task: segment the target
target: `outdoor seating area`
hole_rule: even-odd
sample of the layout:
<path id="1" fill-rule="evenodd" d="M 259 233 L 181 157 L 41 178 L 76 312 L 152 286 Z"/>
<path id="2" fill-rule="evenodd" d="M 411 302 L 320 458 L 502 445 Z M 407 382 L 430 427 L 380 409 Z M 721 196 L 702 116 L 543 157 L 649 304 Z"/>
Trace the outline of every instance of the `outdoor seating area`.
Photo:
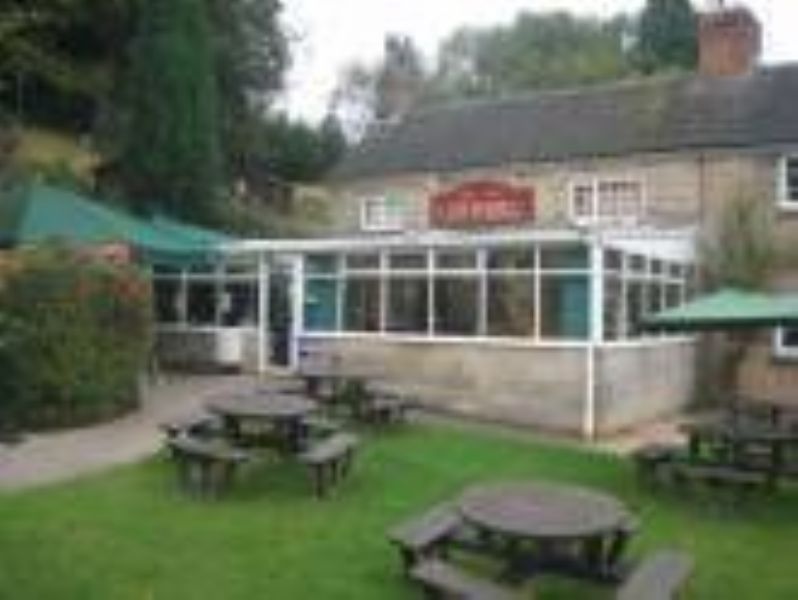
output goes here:
<path id="1" fill-rule="evenodd" d="M 687 442 L 682 445 L 648 445 L 638 450 L 634 456 L 640 480 L 647 484 L 668 484 L 683 490 L 698 486 L 706 487 L 714 490 L 731 492 L 734 500 L 740 500 L 754 492 L 774 492 L 784 480 L 798 476 L 798 421 L 795 410 L 776 404 L 752 401 L 737 402 L 718 413 L 688 419 L 680 426 Z"/>
<path id="2" fill-rule="evenodd" d="M 543 575 L 555 575 L 616 589 L 618 598 L 675 598 L 683 589 L 692 569 L 692 558 L 679 551 L 658 551 L 633 569 L 626 553 L 628 546 L 638 529 L 638 519 L 616 498 L 589 488 L 546 482 L 525 481 L 472 486 L 450 503 L 439 505 L 390 529 L 387 537 L 399 550 L 406 575 L 431 598 L 468 598 L 493 599 L 518 597 L 523 585 Z M 468 567 L 467 557 L 474 555 L 491 564 L 480 572 Z"/>
<path id="3" fill-rule="evenodd" d="M 209 497 L 219 496 L 228 490 L 241 466 L 262 456 L 272 456 L 307 467 L 316 496 L 321 498 L 349 475 L 360 441 L 358 436 L 343 429 L 347 422 L 355 426 L 404 423 L 410 404 L 403 399 L 371 387 L 369 380 L 357 375 L 331 371 L 322 375 L 315 374 L 304 379 L 278 378 L 267 380 L 248 389 L 234 391 L 209 398 L 205 405 L 205 412 L 179 421 L 163 423 L 161 427 L 166 435 L 166 444 L 176 465 L 181 486 L 189 493 Z M 329 391 L 325 394 L 319 392 L 322 386 Z"/>

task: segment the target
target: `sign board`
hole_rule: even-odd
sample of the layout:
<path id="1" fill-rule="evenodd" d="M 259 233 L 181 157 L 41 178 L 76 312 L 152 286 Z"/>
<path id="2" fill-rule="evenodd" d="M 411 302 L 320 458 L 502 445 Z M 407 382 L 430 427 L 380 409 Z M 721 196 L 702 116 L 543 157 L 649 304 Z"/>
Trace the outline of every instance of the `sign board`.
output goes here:
<path id="1" fill-rule="evenodd" d="M 534 189 L 530 187 L 512 185 L 502 182 L 484 180 L 468 182 L 435 195 L 429 200 L 430 222 L 433 227 L 447 228 L 510 224 L 533 221 L 535 217 L 535 196 Z"/>

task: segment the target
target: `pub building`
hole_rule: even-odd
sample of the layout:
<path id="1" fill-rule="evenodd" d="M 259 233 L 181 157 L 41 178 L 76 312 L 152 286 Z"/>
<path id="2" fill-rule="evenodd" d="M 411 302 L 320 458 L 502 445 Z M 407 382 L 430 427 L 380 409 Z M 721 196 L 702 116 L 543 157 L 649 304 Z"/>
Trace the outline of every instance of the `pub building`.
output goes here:
<path id="1" fill-rule="evenodd" d="M 445 411 L 593 437 L 675 414 L 691 400 L 696 390 L 697 340 L 693 337 L 645 333 L 638 325 L 644 316 L 682 303 L 694 293 L 700 243 L 731 199 L 752 194 L 774 212 L 778 236 L 795 236 L 798 228 L 798 65 L 759 66 L 760 25 L 745 8 L 726 8 L 700 16 L 700 71 L 499 100 L 467 102 L 416 112 L 372 135 L 347 155 L 328 180 L 332 217 L 326 237 L 296 240 L 246 240 L 226 247 L 230 259 L 251 262 L 257 287 L 252 359 L 261 372 L 280 362 L 295 370 L 320 356 L 334 357 L 341 369 L 379 376 L 415 390 L 425 404 Z M 778 331 L 758 345 L 744 371 L 749 382 L 773 395 L 792 393 L 798 381 L 791 358 L 798 357 L 798 332 Z M 783 271 L 772 283 L 777 287 L 791 286 L 791 273 Z"/>

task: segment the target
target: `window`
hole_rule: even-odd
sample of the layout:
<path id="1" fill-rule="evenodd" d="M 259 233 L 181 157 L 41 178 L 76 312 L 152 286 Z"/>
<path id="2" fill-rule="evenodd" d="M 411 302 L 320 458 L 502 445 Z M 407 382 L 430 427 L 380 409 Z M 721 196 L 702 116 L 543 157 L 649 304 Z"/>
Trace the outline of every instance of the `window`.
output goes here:
<path id="1" fill-rule="evenodd" d="M 221 321 L 223 326 L 234 326 L 253 325 L 257 323 L 258 298 L 258 289 L 255 282 L 231 282 L 226 284 L 221 301 Z"/>
<path id="2" fill-rule="evenodd" d="M 522 275 L 490 274 L 488 280 L 487 332 L 489 336 L 531 337 L 535 336 L 535 279 L 530 275 Z"/>
<path id="3" fill-rule="evenodd" d="M 776 357 L 781 358 L 785 358 L 798 359 L 798 327 L 790 327 L 786 328 L 781 328 L 777 329 L 774 335 L 774 349 Z"/>
<path id="4" fill-rule="evenodd" d="M 336 331 L 338 324 L 339 294 L 340 279 L 338 275 L 339 269 L 339 257 L 334 254 L 312 254 L 305 257 L 305 271 L 307 275 L 306 279 L 304 305 L 304 318 L 305 328 L 310 331 Z"/>
<path id="5" fill-rule="evenodd" d="M 396 277 L 391 279 L 387 282 L 388 290 L 387 330 L 393 332 L 428 333 L 428 280 L 423 278 Z"/>
<path id="6" fill-rule="evenodd" d="M 476 278 L 439 277 L 435 281 L 434 301 L 435 305 L 435 333 L 444 335 L 465 336 L 476 336 L 479 323 L 478 311 L 479 301 L 479 293 L 478 282 Z"/>
<path id="7" fill-rule="evenodd" d="M 217 289 L 216 282 L 209 280 L 191 280 L 188 285 L 187 316 L 187 320 L 190 324 L 197 325 L 213 325 L 216 321 L 217 299 Z"/>
<path id="8" fill-rule="evenodd" d="M 376 332 L 380 330 L 380 280 L 375 277 L 351 277 L 346 279 L 344 306 L 344 330 L 352 332 Z"/>
<path id="9" fill-rule="evenodd" d="M 598 224 L 633 225 L 639 223 L 644 216 L 645 205 L 643 185 L 641 181 L 633 179 L 603 179 L 577 182 L 571 186 L 570 209 L 572 219 L 577 223 L 585 225 Z"/>
<path id="10" fill-rule="evenodd" d="M 402 199 L 392 196 L 376 196 L 365 198 L 361 201 L 361 229 L 368 231 L 398 231 L 404 228 L 407 217 L 407 211 L 406 206 Z"/>
<path id="11" fill-rule="evenodd" d="M 782 158 L 779 179 L 779 186 L 780 188 L 779 201 L 782 208 L 790 210 L 798 210 L 798 156 L 790 156 Z"/>
<path id="12" fill-rule="evenodd" d="M 541 278 L 541 336 L 546 339 L 587 339 L 589 335 L 590 325 L 589 279 L 587 275 L 561 276 L 543 274 Z"/>
<path id="13" fill-rule="evenodd" d="M 153 283 L 154 303 L 155 314 L 157 323 L 162 324 L 171 324 L 181 322 L 181 306 L 182 302 L 180 280 L 176 278 L 174 279 L 158 279 L 156 278 Z"/>

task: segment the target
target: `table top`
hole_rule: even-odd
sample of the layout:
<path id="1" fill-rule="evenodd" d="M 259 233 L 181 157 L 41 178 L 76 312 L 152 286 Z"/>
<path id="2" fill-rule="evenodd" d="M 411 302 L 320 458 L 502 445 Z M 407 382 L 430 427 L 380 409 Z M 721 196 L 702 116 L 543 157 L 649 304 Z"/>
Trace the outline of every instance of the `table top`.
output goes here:
<path id="1" fill-rule="evenodd" d="M 478 527 L 504 535 L 529 538 L 565 539 L 582 538 L 609 532 L 616 529 L 629 517 L 629 513 L 620 501 L 606 494 L 577 486 L 550 483 L 525 482 L 521 483 L 505 483 L 476 486 L 467 490 L 457 503 L 464 518 Z"/>
<path id="2" fill-rule="evenodd" d="M 316 409 L 316 404 L 310 400 L 293 394 L 265 393 L 254 393 L 247 395 L 240 395 L 214 399 L 208 402 L 207 407 L 211 412 L 222 415 L 241 418 L 286 419 L 297 418 L 307 415 Z"/>
<path id="3" fill-rule="evenodd" d="M 714 420 L 706 420 L 686 423 L 681 426 L 681 430 L 688 435 L 711 437 L 722 437 L 733 441 L 748 442 L 785 442 L 798 441 L 798 433 L 787 428 L 748 422 L 735 422 L 723 419 Z"/>

